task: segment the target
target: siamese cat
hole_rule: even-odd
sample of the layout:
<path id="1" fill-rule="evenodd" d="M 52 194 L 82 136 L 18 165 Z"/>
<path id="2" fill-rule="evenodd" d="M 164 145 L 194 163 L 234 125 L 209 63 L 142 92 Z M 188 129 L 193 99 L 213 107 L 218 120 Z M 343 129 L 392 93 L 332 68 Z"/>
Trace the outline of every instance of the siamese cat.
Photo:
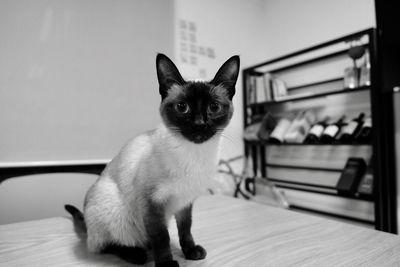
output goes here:
<path id="1" fill-rule="evenodd" d="M 84 214 L 71 205 L 65 205 L 66 210 L 73 215 L 75 223 L 87 231 L 87 246 L 90 252 L 115 254 L 123 259 L 136 264 L 144 264 L 147 260 L 147 251 L 152 251 L 156 267 L 179 266 L 171 254 L 168 226 L 169 221 L 174 215 L 177 225 L 180 245 L 186 259 L 197 260 L 206 258 L 206 250 L 195 242 L 191 233 L 191 223 L 192 204 L 197 197 L 206 192 L 217 169 L 219 146 L 222 132 L 232 117 L 233 111 L 232 99 L 235 93 L 235 85 L 238 77 L 240 60 L 238 56 L 233 56 L 224 63 L 210 82 L 201 82 L 185 81 L 172 61 L 166 55 L 158 54 L 156 60 L 156 68 L 161 98 L 160 111 L 162 122 L 156 129 L 137 136 L 128 142 L 119 153 L 106 167 L 99 178 L 87 192 L 84 203 Z"/>

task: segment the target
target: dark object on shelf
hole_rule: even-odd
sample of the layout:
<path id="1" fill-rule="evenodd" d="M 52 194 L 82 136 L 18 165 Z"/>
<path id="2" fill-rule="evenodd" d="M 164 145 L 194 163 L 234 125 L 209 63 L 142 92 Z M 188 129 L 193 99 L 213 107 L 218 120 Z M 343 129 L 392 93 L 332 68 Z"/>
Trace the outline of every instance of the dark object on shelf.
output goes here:
<path id="1" fill-rule="evenodd" d="M 371 142 L 372 138 L 372 121 L 371 117 L 367 117 L 364 122 L 362 126 L 355 136 L 355 140 L 356 142 L 365 143 Z"/>
<path id="2" fill-rule="evenodd" d="M 355 64 L 356 66 L 356 60 L 360 58 L 364 55 L 365 51 L 365 47 L 362 45 L 356 45 L 351 47 L 348 52 L 349 56 L 352 58 L 354 66 Z M 358 42 L 360 42 L 359 39 Z"/>
<path id="3" fill-rule="evenodd" d="M 356 118 L 355 118 L 342 128 L 341 132 L 339 134 L 336 139 L 337 142 L 342 143 L 350 143 L 354 141 L 355 137 L 355 136 L 361 128 L 363 124 L 363 119 L 365 115 L 366 114 L 362 113 Z"/>
<path id="4" fill-rule="evenodd" d="M 357 190 L 359 195 L 364 196 L 372 196 L 373 194 L 373 176 L 372 157 L 367 167 L 367 169 L 361 180 Z"/>
<path id="5" fill-rule="evenodd" d="M 339 194 L 348 195 L 353 195 L 357 192 L 357 187 L 362 176 L 365 172 L 366 168 L 366 164 L 363 158 L 349 158 L 336 186 L 337 189 Z"/>
<path id="6" fill-rule="evenodd" d="M 276 126 L 277 125 L 277 121 L 276 118 L 273 117 L 270 112 L 267 112 L 262 121 L 261 124 L 258 134 L 259 139 L 264 140 L 268 140 L 270 134 Z"/>

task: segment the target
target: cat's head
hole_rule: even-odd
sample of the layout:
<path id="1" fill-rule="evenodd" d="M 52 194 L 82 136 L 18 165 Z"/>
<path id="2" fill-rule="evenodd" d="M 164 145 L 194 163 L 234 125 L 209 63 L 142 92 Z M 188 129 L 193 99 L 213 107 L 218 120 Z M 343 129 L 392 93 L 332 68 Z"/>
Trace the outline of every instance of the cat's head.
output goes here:
<path id="1" fill-rule="evenodd" d="M 213 79 L 208 82 L 201 82 L 185 81 L 172 61 L 166 56 L 162 54 L 158 54 L 156 59 L 157 75 L 159 83 L 159 90 L 162 100 L 160 107 L 160 113 L 164 123 L 168 128 L 177 134 L 190 141 L 198 144 L 203 143 L 222 131 L 227 125 L 232 117 L 233 111 L 232 99 L 235 93 L 235 86 L 238 76 L 240 63 L 239 56 L 234 56 L 227 60 L 220 68 Z"/>

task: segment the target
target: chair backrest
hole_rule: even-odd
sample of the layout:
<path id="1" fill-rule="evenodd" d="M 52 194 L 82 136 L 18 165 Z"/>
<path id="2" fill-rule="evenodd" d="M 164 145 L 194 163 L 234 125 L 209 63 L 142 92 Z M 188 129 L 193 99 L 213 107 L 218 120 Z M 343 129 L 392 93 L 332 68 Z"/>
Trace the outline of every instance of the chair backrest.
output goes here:
<path id="1" fill-rule="evenodd" d="M 33 164 L 21 164 L 16 167 L 16 164 L 0 164 L 0 224 L 5 224 L 18 222 L 66 215 L 64 208 L 64 204 L 72 204 L 81 209 L 87 189 L 95 182 L 105 165 L 105 161 L 96 165 L 85 163 L 66 164 L 62 162 L 57 164 L 53 163 Z"/>

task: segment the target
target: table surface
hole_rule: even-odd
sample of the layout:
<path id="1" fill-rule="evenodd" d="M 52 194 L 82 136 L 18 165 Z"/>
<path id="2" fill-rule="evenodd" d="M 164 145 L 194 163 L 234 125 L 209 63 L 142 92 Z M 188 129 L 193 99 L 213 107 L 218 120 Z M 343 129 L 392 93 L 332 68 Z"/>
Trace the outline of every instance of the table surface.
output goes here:
<path id="1" fill-rule="evenodd" d="M 198 262 L 185 260 L 179 248 L 175 224 L 171 222 L 170 226 L 171 242 L 174 256 L 183 266 L 301 266 L 400 266 L 400 240 L 398 236 L 326 219 L 222 196 L 206 196 L 198 199 L 194 205 L 193 224 L 193 234 L 197 242 L 205 247 L 208 253 L 207 258 Z M 0 225 L 0 266 L 133 266 L 122 261 L 111 255 L 98 255 L 87 252 L 84 239 L 75 232 L 70 218 L 68 216 L 4 225 Z M 153 266 L 153 262 L 149 262 L 146 266 Z"/>

